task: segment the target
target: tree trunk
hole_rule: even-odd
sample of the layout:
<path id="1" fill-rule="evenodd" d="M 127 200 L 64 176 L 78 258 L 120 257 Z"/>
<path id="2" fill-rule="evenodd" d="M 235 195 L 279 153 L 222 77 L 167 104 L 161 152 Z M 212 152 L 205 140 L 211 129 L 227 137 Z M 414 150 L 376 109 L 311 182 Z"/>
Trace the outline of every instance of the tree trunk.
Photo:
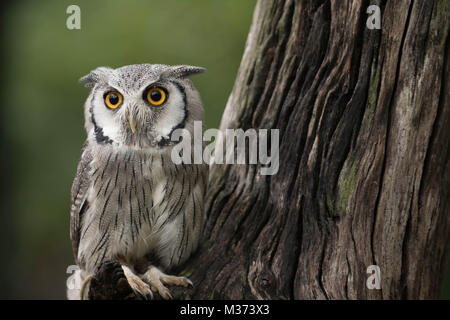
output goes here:
<path id="1" fill-rule="evenodd" d="M 187 297 L 202 299 L 371 299 L 438 298 L 448 244 L 450 188 L 449 148 L 450 144 L 449 71 L 448 30 L 449 1 L 367 1 L 259 0 L 237 78 L 222 119 L 221 128 L 260 128 L 280 130 L 280 170 L 275 176 L 259 175 L 259 165 L 212 165 L 207 200 L 208 222 L 202 246 L 184 269 L 196 285 Z M 382 13 L 381 31 L 366 28 L 367 6 L 378 3 Z M 370 264 L 380 267 L 381 289 L 368 289 L 366 284 Z"/>
<path id="2" fill-rule="evenodd" d="M 182 269 L 196 286 L 188 291 L 176 289 L 178 298 L 211 299 L 400 299 L 438 298 L 449 237 L 450 170 L 449 161 L 450 136 L 448 23 L 450 10 L 448 0 L 396 1 L 258 0 L 241 66 L 221 122 L 221 129 L 231 128 L 280 129 L 280 171 L 272 176 L 259 174 L 261 165 L 212 165 L 207 200 L 208 220 L 201 247 Z M 372 4 L 380 5 L 382 18 L 381 31 L 366 28 L 367 7 Z M 368 277 L 367 268 L 372 265 L 380 267 L 381 289 L 369 289 L 366 284 Z"/>

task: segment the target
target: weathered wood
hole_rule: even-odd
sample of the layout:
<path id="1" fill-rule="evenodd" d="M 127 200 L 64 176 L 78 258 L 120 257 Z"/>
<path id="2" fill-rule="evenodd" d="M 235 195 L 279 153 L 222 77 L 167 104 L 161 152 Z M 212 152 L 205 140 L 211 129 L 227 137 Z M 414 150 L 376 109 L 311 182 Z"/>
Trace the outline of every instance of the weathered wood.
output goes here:
<path id="1" fill-rule="evenodd" d="M 212 165 L 207 200 L 208 221 L 201 247 L 181 270 L 196 286 L 190 291 L 176 290 L 178 298 L 217 299 L 374 299 L 438 298 L 449 239 L 450 168 L 449 53 L 449 4 L 447 0 L 413 1 L 390 1 L 260 0 L 257 4 L 240 69 L 221 122 L 221 128 L 260 128 L 280 130 L 280 170 L 275 176 L 263 176 L 259 174 L 260 165 Z M 377 3 L 382 11 L 382 30 L 368 30 L 366 8 Z M 370 290 L 366 287 L 367 269 L 372 264 L 381 268 L 381 290 Z"/>

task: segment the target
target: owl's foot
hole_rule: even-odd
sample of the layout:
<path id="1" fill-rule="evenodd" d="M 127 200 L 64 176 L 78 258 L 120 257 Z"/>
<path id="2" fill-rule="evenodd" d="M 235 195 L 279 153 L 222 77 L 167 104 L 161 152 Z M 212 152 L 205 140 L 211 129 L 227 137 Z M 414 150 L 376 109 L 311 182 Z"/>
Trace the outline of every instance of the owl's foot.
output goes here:
<path id="1" fill-rule="evenodd" d="M 120 263 L 113 261 L 107 261 L 101 265 L 97 272 L 86 279 L 89 283 L 88 299 L 93 300 L 112 300 L 133 299 L 137 297 L 128 283 Z"/>
<path id="2" fill-rule="evenodd" d="M 181 286 L 184 287 L 193 286 L 193 284 L 188 278 L 169 275 L 165 274 L 157 268 L 151 265 L 142 277 L 143 280 L 149 284 L 152 291 L 158 292 L 161 297 L 166 300 L 173 299 L 169 290 L 164 286 L 167 285 Z"/>
<path id="3" fill-rule="evenodd" d="M 122 268 L 125 276 L 128 282 L 128 283 L 134 292 L 139 296 L 147 300 L 148 299 L 153 299 L 153 294 L 148 284 L 146 283 L 138 276 L 127 266 L 122 264 Z"/>

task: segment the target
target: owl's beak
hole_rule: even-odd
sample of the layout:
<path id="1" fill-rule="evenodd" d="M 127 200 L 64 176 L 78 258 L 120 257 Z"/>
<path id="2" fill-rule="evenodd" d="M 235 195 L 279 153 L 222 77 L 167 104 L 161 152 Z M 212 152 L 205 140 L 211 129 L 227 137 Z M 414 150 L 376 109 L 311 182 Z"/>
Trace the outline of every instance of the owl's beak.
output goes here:
<path id="1" fill-rule="evenodd" d="M 133 134 L 135 133 L 136 129 L 136 125 L 132 114 L 130 114 L 129 119 L 130 128 L 131 128 Z"/>

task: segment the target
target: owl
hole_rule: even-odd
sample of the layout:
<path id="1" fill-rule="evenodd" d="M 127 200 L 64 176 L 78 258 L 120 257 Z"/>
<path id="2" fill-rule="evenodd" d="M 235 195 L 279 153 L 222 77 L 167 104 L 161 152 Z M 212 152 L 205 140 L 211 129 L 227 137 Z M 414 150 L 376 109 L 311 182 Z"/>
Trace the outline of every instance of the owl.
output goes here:
<path id="1" fill-rule="evenodd" d="M 112 261 L 118 262 L 128 283 L 137 296 L 151 298 L 156 291 L 165 299 L 172 298 L 166 285 L 188 286 L 193 284 L 188 278 L 167 274 L 172 268 L 184 263 L 197 247 L 205 220 L 204 201 L 208 177 L 208 164 L 176 163 L 171 158 L 172 149 L 178 142 L 171 139 L 175 129 L 184 129 L 193 134 L 194 121 L 203 121 L 203 106 L 198 92 L 187 76 L 205 71 L 203 68 L 191 66 L 169 66 L 158 64 L 138 64 L 117 68 L 99 67 L 80 79 L 81 83 L 91 90 L 84 107 L 85 127 L 87 134 L 71 191 L 70 234 L 75 261 L 79 268 L 71 277 L 76 286 L 67 291 L 68 299 L 84 299 L 88 297 L 89 283 L 102 264 Z"/>

